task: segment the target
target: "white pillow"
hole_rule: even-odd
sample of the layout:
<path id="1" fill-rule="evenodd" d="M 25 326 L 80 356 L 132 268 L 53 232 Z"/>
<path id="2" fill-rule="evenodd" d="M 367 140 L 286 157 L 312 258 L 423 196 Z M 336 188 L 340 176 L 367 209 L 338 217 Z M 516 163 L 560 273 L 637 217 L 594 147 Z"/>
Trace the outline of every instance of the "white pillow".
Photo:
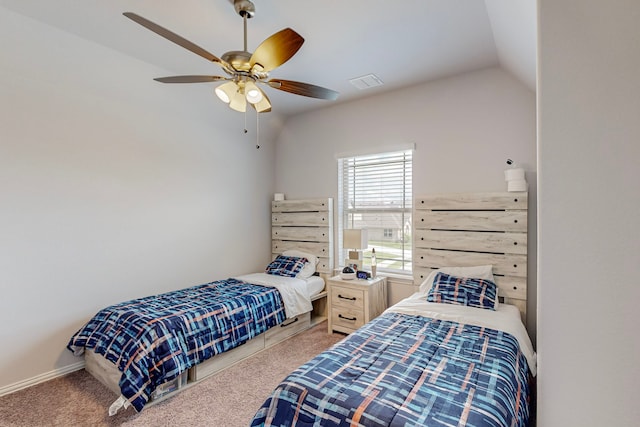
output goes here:
<path id="1" fill-rule="evenodd" d="M 319 262 L 319 258 L 312 254 L 305 252 L 297 250 L 287 250 L 282 253 L 282 255 L 296 257 L 301 257 L 305 258 L 310 262 L 307 262 L 303 268 L 298 274 L 295 278 L 306 279 L 312 277 L 316 270 L 316 266 Z"/>
<path id="2" fill-rule="evenodd" d="M 476 278 L 478 279 L 489 280 L 495 283 L 494 277 L 492 273 L 492 265 L 484 265 L 482 266 L 458 267 L 442 267 L 436 270 L 433 270 L 420 286 L 419 291 L 426 294 L 431 288 L 436 275 L 439 272 L 458 277 Z"/>

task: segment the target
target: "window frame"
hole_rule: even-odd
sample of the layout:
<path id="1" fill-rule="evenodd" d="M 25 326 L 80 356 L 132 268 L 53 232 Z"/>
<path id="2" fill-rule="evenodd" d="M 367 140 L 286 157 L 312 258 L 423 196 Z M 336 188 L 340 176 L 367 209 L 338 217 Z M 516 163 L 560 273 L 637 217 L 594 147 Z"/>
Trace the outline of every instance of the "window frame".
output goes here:
<path id="1" fill-rule="evenodd" d="M 343 267 L 348 248 L 343 247 L 343 230 L 347 228 L 369 228 L 369 248 L 363 251 L 365 269 L 370 269 L 370 249 L 376 247 L 377 263 L 377 271 L 405 276 L 412 276 L 412 249 L 413 184 L 413 147 L 384 150 L 362 154 L 349 154 L 337 156 L 338 164 L 338 241 L 339 265 Z M 399 230 L 396 243 L 400 250 L 398 259 L 385 257 L 385 247 L 375 243 L 375 233 L 371 233 L 371 228 L 365 226 L 366 218 L 356 222 L 352 219 L 359 214 L 363 218 L 376 214 L 384 218 L 396 214 L 399 219 L 400 226 L 391 227 L 387 224 L 383 224 L 376 228 L 381 236 L 388 229 Z M 385 207 L 381 200 L 369 201 L 380 205 L 372 207 L 362 207 L 362 204 L 367 203 L 365 192 L 371 192 L 375 182 L 383 183 L 383 179 L 374 174 L 387 173 L 396 166 L 396 173 L 401 172 L 402 177 L 393 174 L 394 186 L 402 189 L 386 188 L 381 191 L 387 196 L 377 196 L 381 199 L 390 198 L 394 200 L 397 207 L 389 207 L 391 203 Z M 373 170 L 372 178 L 368 180 L 363 172 L 364 169 Z M 400 263 L 399 267 L 384 266 L 389 263 Z M 402 181 L 399 187 L 398 180 Z"/>

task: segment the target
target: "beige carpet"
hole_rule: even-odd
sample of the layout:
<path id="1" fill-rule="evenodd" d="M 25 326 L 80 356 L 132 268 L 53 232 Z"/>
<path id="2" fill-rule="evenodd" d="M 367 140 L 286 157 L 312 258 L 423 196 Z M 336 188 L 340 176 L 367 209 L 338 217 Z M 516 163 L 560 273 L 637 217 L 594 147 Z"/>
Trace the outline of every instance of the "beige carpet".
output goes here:
<path id="1" fill-rule="evenodd" d="M 272 389 L 290 372 L 325 349 L 342 339 L 344 335 L 327 333 L 327 323 L 324 322 L 314 327 L 229 368 L 161 403 L 148 407 L 138 414 L 131 408 L 111 418 L 106 411 L 116 396 L 83 370 L 0 398 L 0 426 L 192 426 L 239 427 L 248 425 L 254 414 L 268 396 Z"/>

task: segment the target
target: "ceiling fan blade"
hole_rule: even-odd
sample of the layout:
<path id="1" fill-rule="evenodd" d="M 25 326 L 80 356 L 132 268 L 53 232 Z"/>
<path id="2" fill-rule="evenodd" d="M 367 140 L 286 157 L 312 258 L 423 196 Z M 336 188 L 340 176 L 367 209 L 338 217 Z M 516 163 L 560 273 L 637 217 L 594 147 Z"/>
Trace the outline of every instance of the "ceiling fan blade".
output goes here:
<path id="1" fill-rule="evenodd" d="M 169 30 L 132 12 L 125 12 L 123 15 L 161 36 L 198 55 L 210 61 L 217 63 L 223 63 L 223 61 L 219 58 L 202 48 Z"/>
<path id="2" fill-rule="evenodd" d="M 250 59 L 250 67 L 258 66 L 257 71 L 261 71 L 268 72 L 278 67 L 290 59 L 300 48 L 304 42 L 304 38 L 290 28 L 285 28 L 266 39 L 256 48 Z"/>
<path id="3" fill-rule="evenodd" d="M 154 78 L 156 81 L 164 83 L 196 83 L 217 81 L 221 80 L 225 80 L 228 78 L 217 76 L 195 75 L 185 75 L 183 76 L 172 76 L 168 77 Z"/>
<path id="4" fill-rule="evenodd" d="M 338 92 L 325 88 L 311 84 L 287 80 L 276 79 L 272 79 L 266 82 L 268 85 L 276 89 L 299 95 L 315 98 L 329 100 L 336 100 L 339 95 Z"/>

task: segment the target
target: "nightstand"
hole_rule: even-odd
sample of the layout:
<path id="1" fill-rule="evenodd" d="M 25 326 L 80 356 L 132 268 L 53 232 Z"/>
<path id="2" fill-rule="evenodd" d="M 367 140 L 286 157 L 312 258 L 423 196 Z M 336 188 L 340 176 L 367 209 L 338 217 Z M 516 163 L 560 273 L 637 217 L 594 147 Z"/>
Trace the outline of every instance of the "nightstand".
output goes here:
<path id="1" fill-rule="evenodd" d="M 383 312 L 387 307 L 387 300 L 386 277 L 378 277 L 371 279 L 361 279 L 343 280 L 338 275 L 327 280 L 328 300 L 328 333 L 335 331 L 350 334 Z"/>

